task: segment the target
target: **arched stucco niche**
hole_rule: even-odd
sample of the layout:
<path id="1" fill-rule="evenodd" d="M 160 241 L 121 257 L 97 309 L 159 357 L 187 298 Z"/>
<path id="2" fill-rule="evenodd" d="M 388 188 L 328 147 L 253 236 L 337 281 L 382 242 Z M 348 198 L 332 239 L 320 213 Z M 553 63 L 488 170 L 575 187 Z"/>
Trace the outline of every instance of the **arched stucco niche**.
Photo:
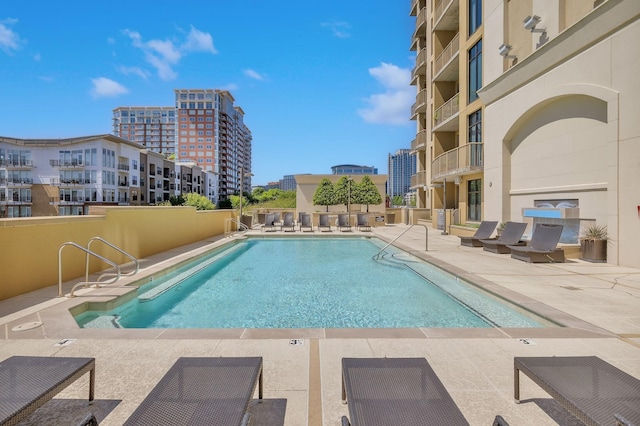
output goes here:
<path id="1" fill-rule="evenodd" d="M 602 90 L 593 86 L 576 86 L 571 89 L 584 88 L 604 96 L 596 96 L 592 93 L 558 92 L 529 106 L 513 123 L 505 133 L 503 141 L 503 195 L 512 217 L 519 218 L 523 208 L 532 208 L 540 200 L 577 200 L 580 217 L 594 220 L 602 224 L 609 224 L 611 217 L 610 204 L 617 191 L 617 162 L 616 151 L 618 137 L 616 93 L 606 89 Z"/>

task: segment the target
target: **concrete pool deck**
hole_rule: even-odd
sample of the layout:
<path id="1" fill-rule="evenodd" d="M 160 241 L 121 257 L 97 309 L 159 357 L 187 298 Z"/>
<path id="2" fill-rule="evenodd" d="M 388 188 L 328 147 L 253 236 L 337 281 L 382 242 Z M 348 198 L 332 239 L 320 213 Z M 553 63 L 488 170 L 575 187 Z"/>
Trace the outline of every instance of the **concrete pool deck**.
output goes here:
<path id="1" fill-rule="evenodd" d="M 429 228 L 425 244 L 425 227 L 415 226 L 398 239 L 398 245 L 434 263 L 446 266 L 462 277 L 567 326 L 538 329 L 472 329 L 308 330 L 104 330 L 78 329 L 68 312 L 69 307 L 91 300 L 103 301 L 128 290 L 109 287 L 83 290 L 73 299 L 57 298 L 57 286 L 0 302 L 0 360 L 16 355 L 96 357 L 96 402 L 89 407 L 86 403 L 88 377 L 83 377 L 20 424 L 76 424 L 89 411 L 94 412 L 102 425 L 121 425 L 179 356 L 262 356 L 264 360 L 264 393 L 267 402 L 253 407 L 255 424 L 327 426 L 340 424 L 340 416 L 347 413 L 347 407 L 341 403 L 341 357 L 426 357 L 471 425 L 490 425 L 498 413 L 512 425 L 581 424 L 562 409 L 541 389 L 525 378 L 521 380 L 523 403 L 513 403 L 513 356 L 560 356 L 595 355 L 640 379 L 640 269 L 592 263 L 571 259 L 562 264 L 529 264 L 477 248 L 461 247 L 457 238 Z M 229 240 L 205 241 L 141 260 L 141 275 L 176 262 L 175 258 Z M 372 232 L 356 232 L 344 234 L 374 235 L 389 241 L 408 229 L 403 225 L 373 227 Z M 68 292 L 73 283 L 65 283 L 63 291 Z M 314 236 L 329 235 L 315 231 Z"/>

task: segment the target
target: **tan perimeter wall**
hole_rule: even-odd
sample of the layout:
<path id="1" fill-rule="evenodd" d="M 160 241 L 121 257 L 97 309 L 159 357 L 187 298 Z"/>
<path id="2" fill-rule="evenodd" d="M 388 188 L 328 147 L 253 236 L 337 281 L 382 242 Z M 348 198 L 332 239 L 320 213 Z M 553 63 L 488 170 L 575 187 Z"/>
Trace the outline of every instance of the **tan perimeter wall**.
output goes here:
<path id="1" fill-rule="evenodd" d="M 2 254 L 0 258 L 0 300 L 58 284 L 58 259 L 60 249 L 65 242 L 72 242 L 85 247 L 91 238 L 100 237 L 140 260 L 147 256 L 223 234 L 225 219 L 235 217 L 235 210 L 198 211 L 192 207 L 111 207 L 96 209 L 86 216 L 41 217 L 31 218 L 0 219 L 0 241 L 2 245 Z M 72 245 L 62 249 L 62 280 L 66 281 L 85 276 L 85 253 Z M 127 263 L 131 260 L 97 240 L 91 244 L 91 250 L 119 264 Z M 104 269 L 109 266 L 93 258 L 90 264 L 92 273 Z"/>

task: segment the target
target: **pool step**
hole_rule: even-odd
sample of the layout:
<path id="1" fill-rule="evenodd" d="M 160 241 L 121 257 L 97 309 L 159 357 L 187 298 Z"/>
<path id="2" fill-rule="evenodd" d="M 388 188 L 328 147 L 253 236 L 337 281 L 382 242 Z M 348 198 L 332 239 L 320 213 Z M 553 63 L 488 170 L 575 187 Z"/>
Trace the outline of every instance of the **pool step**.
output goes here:
<path id="1" fill-rule="evenodd" d="M 101 315 L 83 325 L 83 328 L 107 329 L 110 328 L 123 328 L 118 321 L 119 316 L 115 315 Z"/>
<path id="2" fill-rule="evenodd" d="M 200 261 L 194 266 L 143 293 L 138 296 L 139 302 L 144 302 L 152 300 L 169 290 L 183 281 L 209 266 L 221 258 L 246 245 L 242 243 L 239 243 L 208 259 Z"/>

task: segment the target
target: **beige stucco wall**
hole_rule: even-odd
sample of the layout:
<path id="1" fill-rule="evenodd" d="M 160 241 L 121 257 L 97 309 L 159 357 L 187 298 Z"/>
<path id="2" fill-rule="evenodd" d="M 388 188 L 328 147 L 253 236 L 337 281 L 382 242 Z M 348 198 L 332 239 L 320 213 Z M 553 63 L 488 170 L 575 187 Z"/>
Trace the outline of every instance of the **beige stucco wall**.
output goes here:
<path id="1" fill-rule="evenodd" d="M 321 179 L 327 178 L 334 184 L 344 175 L 335 175 L 331 174 L 323 175 L 322 174 L 314 175 L 304 174 L 306 175 L 295 175 L 297 185 L 296 194 L 296 217 L 298 212 L 304 212 L 309 213 L 326 211 L 326 206 L 313 206 L 313 196 Z M 382 203 L 375 205 L 369 205 L 369 213 L 384 213 L 385 209 L 386 187 L 387 175 L 368 175 L 376 186 L 382 197 Z M 346 205 L 336 205 L 334 206 L 329 206 L 329 212 L 346 212 Z M 352 212 L 366 211 L 368 206 L 364 205 L 352 204 L 351 209 Z M 359 183 L 363 176 L 356 175 L 352 175 L 354 182 Z"/>
<path id="2" fill-rule="evenodd" d="M 640 268 L 640 245 L 636 242 L 640 231 L 639 205 L 640 159 L 640 78 L 640 57 L 637 53 L 637 44 L 640 39 L 640 2 L 609 0 L 584 20 L 584 25 L 573 27 L 546 44 L 506 73 L 487 83 L 479 95 L 486 104 L 485 111 L 485 142 L 485 217 L 500 220 L 522 220 L 521 207 L 532 207 L 535 199 L 579 199 L 580 218 L 593 219 L 599 224 L 607 226 L 611 240 L 608 249 L 608 262 Z M 502 33 L 487 33 L 488 56 L 492 54 L 491 46 L 498 46 Z"/>
<path id="3" fill-rule="evenodd" d="M 224 221 L 236 214 L 234 210 L 199 211 L 191 207 L 110 207 L 101 209 L 102 214 L 82 216 L 0 219 L 0 239 L 3 247 L 0 259 L 0 300 L 46 287 L 58 284 L 58 260 L 59 250 L 65 242 L 73 242 L 85 247 L 91 238 L 98 236 L 104 239 L 141 260 L 147 256 L 224 233 Z M 72 246 L 67 246 L 62 250 L 63 282 L 84 276 L 85 260 L 84 252 Z M 91 244 L 91 250 L 121 265 L 131 260 L 98 241 Z M 94 258 L 91 262 L 92 272 L 108 266 Z"/>

